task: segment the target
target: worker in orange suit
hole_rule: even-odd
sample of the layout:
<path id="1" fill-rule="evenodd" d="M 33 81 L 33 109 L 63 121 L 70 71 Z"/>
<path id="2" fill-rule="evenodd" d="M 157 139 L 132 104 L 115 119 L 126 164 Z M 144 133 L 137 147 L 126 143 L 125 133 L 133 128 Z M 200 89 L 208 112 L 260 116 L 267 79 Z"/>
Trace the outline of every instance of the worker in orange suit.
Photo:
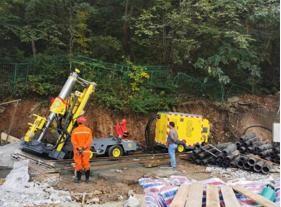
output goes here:
<path id="1" fill-rule="evenodd" d="M 73 147 L 74 159 L 75 165 L 76 177 L 74 181 L 78 183 L 81 179 L 82 173 L 83 170 L 85 173 L 85 177 L 86 177 L 85 181 L 87 182 L 89 181 L 90 173 L 90 160 L 91 154 L 92 152 L 90 151 L 92 142 L 92 130 L 86 126 L 84 125 L 87 121 L 87 119 L 83 116 L 79 117 L 76 121 L 78 125 L 72 132 L 71 139 L 71 140 Z"/>

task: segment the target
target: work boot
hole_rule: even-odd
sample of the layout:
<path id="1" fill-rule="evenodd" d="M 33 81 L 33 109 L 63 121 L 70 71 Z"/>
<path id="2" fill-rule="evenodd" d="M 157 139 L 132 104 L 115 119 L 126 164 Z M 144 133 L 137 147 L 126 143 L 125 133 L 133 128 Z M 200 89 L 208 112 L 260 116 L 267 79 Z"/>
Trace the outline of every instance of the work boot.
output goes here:
<path id="1" fill-rule="evenodd" d="M 86 176 L 85 182 L 89 183 L 87 182 L 89 182 L 90 174 L 90 170 L 86 170 L 88 171 L 85 171 L 85 178 Z"/>
<path id="2" fill-rule="evenodd" d="M 81 179 L 82 172 L 81 171 L 77 171 L 76 174 L 76 178 L 74 180 L 75 183 L 79 183 Z"/>

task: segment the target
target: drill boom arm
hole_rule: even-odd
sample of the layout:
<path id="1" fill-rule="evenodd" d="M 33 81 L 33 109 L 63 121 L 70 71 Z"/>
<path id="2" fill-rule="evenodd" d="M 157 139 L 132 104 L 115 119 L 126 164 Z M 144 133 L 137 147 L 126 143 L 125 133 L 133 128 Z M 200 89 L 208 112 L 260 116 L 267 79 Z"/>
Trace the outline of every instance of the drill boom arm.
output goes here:
<path id="1" fill-rule="evenodd" d="M 32 143 L 33 140 L 36 144 L 45 146 L 43 142 L 45 135 L 48 130 L 58 116 L 60 120 L 64 120 L 64 127 L 57 127 L 57 131 L 59 132 L 59 136 L 57 138 L 56 143 L 53 148 L 53 151 L 48 153 L 54 154 L 50 157 L 62 157 L 58 155 L 61 153 L 69 135 L 70 135 L 78 117 L 82 115 L 91 95 L 95 89 L 96 83 L 85 80 L 78 76 L 79 71 L 77 69 L 75 72 L 71 73 L 59 94 L 55 99 L 51 105 L 50 109 L 50 113 L 47 119 L 38 115 L 36 119 L 33 124 L 29 124 L 30 126 L 24 138 L 24 143 Z M 75 93 L 71 93 L 76 82 L 80 83 L 84 88 L 83 92 L 76 91 Z M 34 151 L 38 152 L 46 148 L 38 147 Z M 37 139 L 32 140 L 38 130 L 40 133 L 37 137 Z"/>

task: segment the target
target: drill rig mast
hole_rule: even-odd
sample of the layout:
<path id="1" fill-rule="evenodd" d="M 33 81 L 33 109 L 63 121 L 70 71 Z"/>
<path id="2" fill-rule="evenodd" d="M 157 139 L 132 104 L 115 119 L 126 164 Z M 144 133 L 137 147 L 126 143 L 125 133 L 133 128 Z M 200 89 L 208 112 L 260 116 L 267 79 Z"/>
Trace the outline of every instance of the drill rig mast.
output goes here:
<path id="1" fill-rule="evenodd" d="M 46 118 L 38 115 L 34 115 L 35 119 L 34 123 L 29 123 L 29 128 L 25 135 L 21 144 L 22 151 L 25 151 L 48 156 L 55 159 L 62 159 L 66 157 L 72 151 L 72 147 L 67 146 L 70 142 L 70 135 L 72 130 L 76 123 L 76 119 L 83 114 L 86 105 L 92 93 L 94 92 L 96 84 L 94 82 L 90 82 L 79 77 L 79 70 L 76 69 L 75 72 L 71 73 L 64 85 L 58 96 L 54 100 L 50 107 L 50 112 L 48 117 Z M 55 142 L 51 144 L 47 141 L 46 135 L 52 130 L 56 132 L 52 135 Z M 76 91 L 72 92 L 76 82 L 81 84 L 84 88 L 83 92 Z"/>

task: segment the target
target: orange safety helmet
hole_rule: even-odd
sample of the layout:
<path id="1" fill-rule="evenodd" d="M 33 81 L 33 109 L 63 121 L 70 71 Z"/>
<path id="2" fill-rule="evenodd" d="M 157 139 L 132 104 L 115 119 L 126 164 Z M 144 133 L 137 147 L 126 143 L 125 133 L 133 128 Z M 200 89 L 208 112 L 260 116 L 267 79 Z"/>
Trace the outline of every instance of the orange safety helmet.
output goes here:
<path id="1" fill-rule="evenodd" d="M 76 121 L 77 121 L 78 124 L 82 124 L 86 122 L 87 120 L 85 116 L 81 116 L 79 117 L 78 117 Z"/>

